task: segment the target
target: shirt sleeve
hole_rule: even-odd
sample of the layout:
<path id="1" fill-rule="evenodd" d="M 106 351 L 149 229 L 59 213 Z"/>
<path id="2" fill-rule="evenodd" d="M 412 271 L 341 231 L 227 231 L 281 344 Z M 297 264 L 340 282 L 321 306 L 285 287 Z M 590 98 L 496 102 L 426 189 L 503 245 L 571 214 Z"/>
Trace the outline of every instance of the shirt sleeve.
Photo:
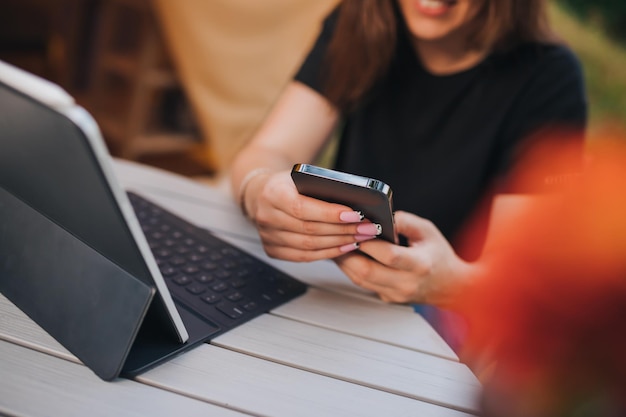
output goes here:
<path id="1" fill-rule="evenodd" d="M 582 156 L 587 120 L 587 103 L 582 68 L 576 56 L 564 46 L 555 46 L 545 50 L 524 86 L 513 109 L 512 116 L 505 131 L 502 156 L 498 171 L 503 174 L 511 170 L 534 146 L 543 141 L 560 142 L 567 143 L 568 149 L 572 149 L 572 145 L 577 144 L 580 150 L 579 170 L 582 166 Z M 537 173 L 537 183 L 532 186 L 541 189 L 544 178 L 566 174 L 554 172 Z M 512 182 L 502 182 L 503 192 L 523 192 L 527 190 L 511 189 Z"/>
<path id="2" fill-rule="evenodd" d="M 333 34 L 338 14 L 338 8 L 335 8 L 325 19 L 320 33 L 317 39 L 305 60 L 293 79 L 306 85 L 321 94 L 323 89 L 322 80 L 322 71 L 328 47 Z"/>

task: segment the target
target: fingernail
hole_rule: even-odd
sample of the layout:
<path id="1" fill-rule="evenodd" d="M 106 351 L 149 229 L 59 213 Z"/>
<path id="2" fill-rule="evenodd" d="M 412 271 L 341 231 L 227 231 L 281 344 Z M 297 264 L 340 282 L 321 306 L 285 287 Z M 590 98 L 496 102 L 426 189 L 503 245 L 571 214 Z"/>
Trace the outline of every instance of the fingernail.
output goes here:
<path id="1" fill-rule="evenodd" d="M 377 236 L 381 234 L 382 232 L 382 228 L 380 224 L 372 223 L 366 223 L 358 226 L 357 227 L 357 232 L 360 234 L 364 235 Z"/>
<path id="2" fill-rule="evenodd" d="M 364 215 L 359 211 L 352 211 L 348 212 L 344 212 L 340 213 L 340 220 L 346 222 L 354 223 L 362 221 L 364 219 Z"/>
<path id="3" fill-rule="evenodd" d="M 373 239 L 377 236 L 369 235 L 355 235 L 354 238 L 359 242 Z"/>
<path id="4" fill-rule="evenodd" d="M 342 253 L 346 253 L 357 249 L 359 248 L 359 243 L 357 242 L 356 242 L 342 246 L 339 248 Z"/>

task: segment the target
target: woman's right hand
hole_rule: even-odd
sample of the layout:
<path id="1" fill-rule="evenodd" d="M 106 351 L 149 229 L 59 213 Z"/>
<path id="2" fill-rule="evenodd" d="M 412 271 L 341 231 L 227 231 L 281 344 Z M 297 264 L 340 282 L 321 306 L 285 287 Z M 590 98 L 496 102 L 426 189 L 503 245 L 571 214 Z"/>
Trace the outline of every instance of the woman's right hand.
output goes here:
<path id="1" fill-rule="evenodd" d="M 290 171 L 279 171 L 281 172 L 259 174 L 248 183 L 242 197 L 248 215 L 254 222 L 258 230 L 266 253 L 273 258 L 299 262 L 303 262 L 334 258 L 358 248 L 359 242 L 377 237 L 378 232 L 377 227 L 368 221 L 364 221 L 359 213 L 344 205 L 329 203 L 299 194 L 290 176 Z"/>

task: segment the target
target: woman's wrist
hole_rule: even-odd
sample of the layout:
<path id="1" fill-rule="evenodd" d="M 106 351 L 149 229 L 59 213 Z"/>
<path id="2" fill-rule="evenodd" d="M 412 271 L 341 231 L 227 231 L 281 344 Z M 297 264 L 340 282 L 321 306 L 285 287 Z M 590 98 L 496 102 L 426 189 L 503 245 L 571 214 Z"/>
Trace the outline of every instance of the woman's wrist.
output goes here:
<path id="1" fill-rule="evenodd" d="M 259 167 L 248 172 L 244 177 L 241 182 L 239 186 L 239 191 L 237 196 L 237 200 L 241 211 L 244 216 L 251 220 L 254 220 L 251 215 L 247 205 L 246 198 L 246 194 L 250 187 L 249 187 L 253 180 L 263 175 L 268 175 L 271 171 L 269 168 L 263 167 Z"/>
<path id="2" fill-rule="evenodd" d="M 457 299 L 464 294 L 468 287 L 473 285 L 476 279 L 481 275 L 483 268 L 483 264 L 479 261 L 466 261 L 459 258 L 459 262 L 451 275 L 445 297 L 441 301 L 442 307 L 450 306 L 450 304 L 455 304 Z"/>
<path id="3" fill-rule="evenodd" d="M 463 294 L 468 285 L 471 285 L 481 268 L 480 265 L 474 262 L 469 262 L 457 257 L 448 267 L 443 274 L 438 277 L 434 277 L 432 285 L 429 289 L 430 290 L 423 301 L 441 308 L 447 308 L 456 301 L 457 297 Z"/>

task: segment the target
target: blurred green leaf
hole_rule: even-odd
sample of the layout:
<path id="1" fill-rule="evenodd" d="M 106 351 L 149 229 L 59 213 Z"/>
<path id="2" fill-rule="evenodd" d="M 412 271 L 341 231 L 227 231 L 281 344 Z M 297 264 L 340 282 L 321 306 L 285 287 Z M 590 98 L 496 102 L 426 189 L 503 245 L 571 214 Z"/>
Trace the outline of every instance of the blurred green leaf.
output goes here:
<path id="1" fill-rule="evenodd" d="M 612 5 L 616 14 L 621 9 L 626 17 L 626 0 L 559 0 L 550 4 L 550 16 L 554 27 L 557 32 L 579 56 L 583 66 L 590 107 L 590 128 L 593 129 L 616 123 L 626 128 L 626 46 L 607 35 L 603 27 L 599 22 L 592 19 L 578 19 L 579 14 L 595 4 Z M 567 7 L 563 6 L 565 2 L 569 3 Z"/>

